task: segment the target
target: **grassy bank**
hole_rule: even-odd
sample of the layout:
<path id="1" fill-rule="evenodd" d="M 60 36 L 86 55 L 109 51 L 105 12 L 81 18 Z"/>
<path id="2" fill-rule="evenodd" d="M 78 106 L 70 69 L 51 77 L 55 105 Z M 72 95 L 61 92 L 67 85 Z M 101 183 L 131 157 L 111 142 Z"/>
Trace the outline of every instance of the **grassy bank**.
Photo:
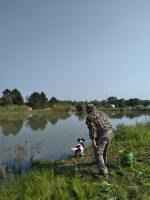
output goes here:
<path id="1" fill-rule="evenodd" d="M 20 105 L 22 106 L 17 105 L 1 106 L 0 107 L 0 114 L 5 114 L 18 113 L 16 114 L 23 113 L 30 113 L 34 114 L 43 113 L 50 113 L 51 111 L 54 112 L 67 112 L 71 111 L 73 112 L 77 112 L 77 110 L 76 106 L 75 106 L 68 104 L 56 103 L 58 104 L 51 105 L 51 107 L 40 109 L 33 109 L 33 110 L 29 107 L 25 105 Z M 117 112 L 126 113 L 137 112 L 141 113 L 150 112 L 150 108 L 139 107 L 135 107 L 133 108 L 96 108 L 99 110 L 106 112 Z M 84 111 L 85 113 L 85 110 Z"/>
<path id="2" fill-rule="evenodd" d="M 5 113 L 9 113 L 12 112 L 10 113 L 18 112 L 22 112 L 20 113 L 24 112 L 28 112 L 29 111 L 29 107 L 28 107 L 25 105 L 19 105 L 21 106 L 15 105 L 9 105 L 7 106 L 0 106 L 0 114 Z"/>
<path id="3" fill-rule="evenodd" d="M 55 111 L 59 112 L 57 111 L 62 112 L 69 112 L 70 111 L 75 112 L 76 111 L 76 107 L 68 104 L 64 104 L 58 103 L 53 105 L 52 106 L 52 110 Z"/>
<path id="4" fill-rule="evenodd" d="M 117 108 L 97 108 L 98 110 L 105 111 L 112 111 L 115 112 L 113 111 L 126 112 L 150 112 L 150 108 L 139 107 L 127 108 L 121 108 L 115 107 Z"/>
<path id="5" fill-rule="evenodd" d="M 20 106 L 18 105 L 1 106 L 0 107 L 0 114 L 5 114 L 18 113 L 16 114 L 22 113 L 20 114 L 25 113 L 31 113 L 35 114 L 42 113 L 50 113 L 51 111 L 56 112 L 67 112 L 71 111 L 74 112 L 76 111 L 76 107 L 68 104 L 55 104 L 50 107 L 41 109 L 33 109 L 33 110 L 29 107 L 25 105 Z"/>
<path id="6" fill-rule="evenodd" d="M 119 125 L 115 132 L 115 136 L 110 144 L 108 155 L 109 179 L 98 179 L 93 178 L 93 174 L 98 173 L 93 156 L 93 152 L 92 148 L 86 149 L 84 158 L 70 158 L 66 160 L 62 160 L 53 162 L 40 162 L 38 161 L 34 162 L 33 166 L 30 172 L 23 173 L 25 174 L 17 177 L 10 183 L 4 183 L 0 185 L 0 200 L 49 200 L 68 200 L 75 199 L 84 200 L 88 199 L 92 200 L 128 200 L 132 199 L 139 200 L 150 200 L 150 135 L 150 124 L 145 125 L 143 124 L 138 124 L 135 126 L 127 126 Z M 134 158 L 133 167 L 121 167 L 119 150 L 126 149 L 133 152 Z"/>

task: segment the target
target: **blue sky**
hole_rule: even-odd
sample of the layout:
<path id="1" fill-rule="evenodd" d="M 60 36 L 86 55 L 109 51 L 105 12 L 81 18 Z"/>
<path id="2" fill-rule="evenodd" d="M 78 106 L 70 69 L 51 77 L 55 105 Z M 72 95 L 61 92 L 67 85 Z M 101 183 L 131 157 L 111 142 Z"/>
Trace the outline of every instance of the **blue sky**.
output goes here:
<path id="1" fill-rule="evenodd" d="M 41 92 L 44 91 L 48 98 L 54 96 L 59 99 L 86 100 L 91 100 L 95 99 L 100 100 L 104 99 L 109 96 L 114 96 L 127 99 L 136 97 L 143 99 L 150 99 L 150 29 L 150 0 L 52 0 L 0 0 L 0 93 L 7 88 L 12 89 L 16 88 L 20 90 L 24 97 L 35 91 Z"/>

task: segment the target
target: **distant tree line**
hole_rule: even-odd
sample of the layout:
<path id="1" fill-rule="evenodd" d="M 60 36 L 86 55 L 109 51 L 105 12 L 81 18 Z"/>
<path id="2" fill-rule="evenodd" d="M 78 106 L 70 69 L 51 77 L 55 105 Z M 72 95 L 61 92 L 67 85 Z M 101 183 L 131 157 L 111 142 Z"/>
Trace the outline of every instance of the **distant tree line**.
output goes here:
<path id="1" fill-rule="evenodd" d="M 54 96 L 49 99 L 46 96 L 44 92 L 38 93 L 40 92 L 34 92 L 29 96 L 26 99 L 26 101 L 24 101 L 23 97 L 20 91 L 16 89 L 12 90 L 6 89 L 2 92 L 2 95 L 0 99 L 0 106 L 17 105 L 26 105 L 33 108 L 34 109 L 41 109 L 51 107 L 58 104 L 63 106 L 64 105 L 68 105 L 76 107 L 77 110 L 79 111 L 83 111 L 85 107 L 85 102 L 80 101 L 80 102 L 68 100 L 59 100 L 54 97 Z"/>
<path id="2" fill-rule="evenodd" d="M 112 107 L 114 104 L 114 106 L 119 108 L 134 107 L 141 106 L 145 107 L 149 105 L 150 105 L 150 100 L 142 100 L 137 98 L 133 98 L 126 100 L 123 98 L 119 99 L 116 97 L 113 96 L 109 97 L 105 100 L 99 101 L 95 100 L 90 102 L 92 103 L 97 107 Z"/>
<path id="3" fill-rule="evenodd" d="M 34 92 L 29 96 L 25 99 L 27 100 L 25 102 L 21 93 L 18 89 L 8 90 L 10 89 L 5 89 L 2 93 L 2 95 L 0 99 L 0 106 L 17 105 L 26 105 L 33 108 L 34 109 L 40 109 L 49 107 L 53 107 L 53 106 L 58 104 L 63 106 L 64 104 L 76 107 L 76 110 L 79 111 L 83 111 L 88 103 L 92 103 L 97 107 L 112 107 L 112 105 L 119 108 L 132 107 L 142 106 L 145 107 L 149 105 L 150 105 L 150 100 L 142 100 L 137 98 L 127 99 L 129 100 L 122 99 L 124 98 L 118 99 L 117 97 L 111 96 L 106 99 L 101 101 L 95 100 L 89 102 L 87 101 L 81 101 L 63 100 L 59 100 L 55 97 L 54 96 L 49 99 L 47 98 L 45 93 L 44 92 L 38 93 L 40 92 Z"/>

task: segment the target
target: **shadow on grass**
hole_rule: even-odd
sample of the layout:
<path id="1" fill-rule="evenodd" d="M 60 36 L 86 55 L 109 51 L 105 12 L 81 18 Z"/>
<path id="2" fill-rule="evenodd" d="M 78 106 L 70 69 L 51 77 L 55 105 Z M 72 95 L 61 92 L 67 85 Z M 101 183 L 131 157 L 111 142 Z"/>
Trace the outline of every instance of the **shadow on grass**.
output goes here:
<path id="1" fill-rule="evenodd" d="M 52 170 L 53 169 L 55 175 L 59 175 L 61 174 L 66 176 L 71 175 L 73 175 L 77 173 L 82 176 L 87 175 L 94 176 L 96 172 L 97 173 L 98 173 L 98 169 L 96 165 L 96 162 L 92 161 L 92 162 L 79 163 L 75 163 L 75 162 L 79 162 L 79 160 L 72 159 L 72 163 L 65 164 L 65 160 L 56 161 L 54 162 L 38 161 L 34 161 L 33 165 L 32 166 L 33 171 L 34 169 L 40 171 L 48 170 Z M 111 164 L 109 164 L 108 167 L 108 169 L 117 169 L 117 167 Z"/>

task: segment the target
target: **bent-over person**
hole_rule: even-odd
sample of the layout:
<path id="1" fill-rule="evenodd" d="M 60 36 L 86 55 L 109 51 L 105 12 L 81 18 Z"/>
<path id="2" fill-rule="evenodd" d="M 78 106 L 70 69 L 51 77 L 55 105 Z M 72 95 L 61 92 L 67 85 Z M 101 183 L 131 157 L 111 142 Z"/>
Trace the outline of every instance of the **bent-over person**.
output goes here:
<path id="1" fill-rule="evenodd" d="M 99 173 L 98 175 L 95 175 L 95 177 L 108 177 L 107 158 L 107 151 L 109 143 L 112 138 L 114 134 L 113 135 L 112 127 L 109 121 L 107 116 L 104 112 L 100 111 L 99 112 L 93 104 L 88 104 L 86 108 L 87 114 L 86 120 L 86 124 L 89 130 L 89 135 L 92 141 L 92 142 L 94 149 L 94 153 L 97 165 L 98 165 Z"/>

